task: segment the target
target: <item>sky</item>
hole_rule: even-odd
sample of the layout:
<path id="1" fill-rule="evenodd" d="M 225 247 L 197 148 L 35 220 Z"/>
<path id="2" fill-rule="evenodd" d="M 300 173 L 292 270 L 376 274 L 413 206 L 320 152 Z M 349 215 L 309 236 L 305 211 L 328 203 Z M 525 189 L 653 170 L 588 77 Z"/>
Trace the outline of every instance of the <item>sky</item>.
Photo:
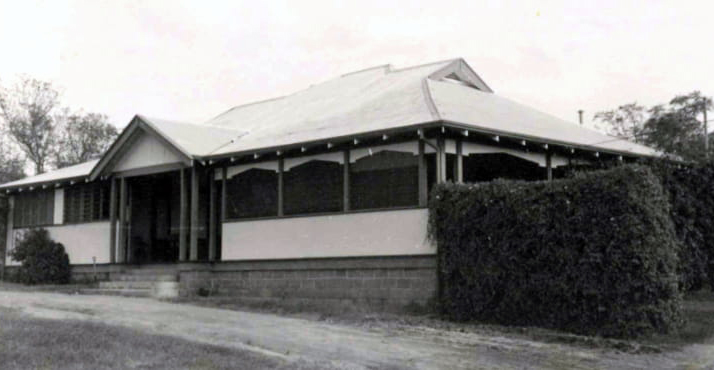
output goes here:
<path id="1" fill-rule="evenodd" d="M 99 1 L 0 1 L 0 84 L 9 85 L 21 74 L 52 82 L 62 92 L 62 104 L 71 108 L 107 114 L 114 125 L 124 127 L 136 113 L 173 120 L 201 123 L 236 105 L 288 94 L 349 72 L 384 64 L 403 67 L 462 56 L 496 93 L 575 123 L 578 109 L 584 109 L 586 125 L 591 125 L 593 113 L 634 101 L 647 106 L 668 102 L 673 96 L 699 90 L 708 96 L 714 95 L 714 26 L 711 20 L 714 1 L 581 1 L 357 1 Z"/>

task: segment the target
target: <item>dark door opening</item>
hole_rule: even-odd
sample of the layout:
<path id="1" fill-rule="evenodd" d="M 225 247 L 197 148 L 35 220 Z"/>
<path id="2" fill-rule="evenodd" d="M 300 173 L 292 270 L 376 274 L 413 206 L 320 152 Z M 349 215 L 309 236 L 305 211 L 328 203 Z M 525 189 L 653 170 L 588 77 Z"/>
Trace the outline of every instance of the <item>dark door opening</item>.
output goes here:
<path id="1" fill-rule="evenodd" d="M 178 261 L 179 246 L 178 246 L 180 201 L 179 194 L 179 177 L 177 171 L 155 175 L 136 177 L 129 179 L 129 196 L 130 200 L 129 217 L 129 245 L 128 262 L 133 263 L 150 263 L 173 262 Z"/>
<path id="2" fill-rule="evenodd" d="M 178 171 L 151 175 L 134 177 L 127 179 L 129 189 L 128 236 L 129 246 L 127 259 L 129 263 L 139 264 L 179 262 L 180 218 L 181 200 L 180 175 Z M 198 260 L 208 260 L 209 206 L 209 177 L 202 176 L 199 182 L 198 215 L 198 225 L 191 225 L 198 235 Z M 216 224 L 217 250 L 217 258 L 220 258 L 220 221 Z M 187 193 L 191 195 L 190 182 Z M 220 196 L 216 200 L 220 205 Z M 190 199 L 185 200 L 190 204 Z M 220 194 L 220 186 L 217 193 Z M 220 210 L 218 206 L 214 209 Z"/>

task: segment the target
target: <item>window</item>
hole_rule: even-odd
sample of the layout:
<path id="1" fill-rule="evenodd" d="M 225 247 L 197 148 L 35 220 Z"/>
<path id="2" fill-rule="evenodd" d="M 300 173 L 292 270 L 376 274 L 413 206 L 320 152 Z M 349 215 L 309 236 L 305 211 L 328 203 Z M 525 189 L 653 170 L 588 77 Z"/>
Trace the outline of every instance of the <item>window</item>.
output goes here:
<path id="1" fill-rule="evenodd" d="M 547 177 L 546 169 L 538 164 L 515 156 L 504 153 L 482 153 L 469 155 L 463 157 L 464 173 L 464 182 L 482 182 L 491 181 L 497 179 L 507 179 L 533 181 L 540 180 L 545 180 Z"/>
<path id="2" fill-rule="evenodd" d="M 320 160 L 313 160 L 294 167 L 283 172 L 284 186 L 284 211 L 286 215 L 341 211 L 343 207 L 343 186 L 344 180 L 343 167 L 340 163 Z"/>
<path id="3" fill-rule="evenodd" d="M 14 197 L 14 211 L 13 228 L 19 228 L 41 226 L 53 224 L 54 212 L 54 190 L 43 190 L 26 193 L 20 193 Z"/>
<path id="4" fill-rule="evenodd" d="M 76 223 L 91 222 L 109 219 L 109 206 L 110 184 L 106 182 L 92 182 L 94 183 L 81 184 L 65 188 L 64 191 L 64 223 Z"/>
<path id="5" fill-rule="evenodd" d="M 278 204 L 278 173 L 274 170 L 268 169 L 252 168 L 246 171 L 241 172 L 228 179 L 226 183 L 226 217 L 229 219 L 277 216 Z"/>
<path id="6" fill-rule="evenodd" d="M 401 152 L 385 150 L 374 154 L 357 159 L 350 167 L 350 202 L 351 208 L 356 210 L 414 206 L 418 206 L 418 156 L 410 152 Z"/>

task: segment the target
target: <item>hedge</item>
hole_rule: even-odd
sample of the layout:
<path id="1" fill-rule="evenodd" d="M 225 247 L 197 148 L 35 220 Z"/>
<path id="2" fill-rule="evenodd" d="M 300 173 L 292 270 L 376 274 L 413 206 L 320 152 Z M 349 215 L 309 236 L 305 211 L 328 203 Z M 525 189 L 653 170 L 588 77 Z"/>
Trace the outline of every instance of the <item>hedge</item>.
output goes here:
<path id="1" fill-rule="evenodd" d="M 475 320 L 511 325 L 536 326 L 559 329 L 581 334 L 625 338 L 654 333 L 666 333 L 682 325 L 681 294 L 677 286 L 678 244 L 670 217 L 667 196 L 659 180 L 648 168 L 640 166 L 622 166 L 617 168 L 580 174 L 572 178 L 547 182 L 498 181 L 474 185 L 443 184 L 435 187 L 430 198 L 429 234 L 438 246 L 439 284 L 439 301 L 441 313 L 451 320 Z"/>
<path id="2" fill-rule="evenodd" d="M 685 166 L 663 161 L 649 164 L 656 175 L 660 178 L 668 196 L 671 205 L 670 214 L 676 233 L 681 245 L 679 270 L 681 288 L 686 291 L 698 290 L 707 285 L 714 287 L 714 269 L 711 265 L 714 261 L 714 193 L 711 188 L 714 184 L 714 163 L 704 163 Z"/>

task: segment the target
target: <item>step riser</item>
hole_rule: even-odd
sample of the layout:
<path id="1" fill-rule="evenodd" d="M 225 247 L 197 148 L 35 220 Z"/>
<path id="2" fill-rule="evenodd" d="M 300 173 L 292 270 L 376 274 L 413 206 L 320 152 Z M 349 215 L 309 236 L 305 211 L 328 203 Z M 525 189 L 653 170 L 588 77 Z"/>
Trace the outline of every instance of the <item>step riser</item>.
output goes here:
<path id="1" fill-rule="evenodd" d="M 144 281 L 109 281 L 105 282 L 99 282 L 99 289 L 150 289 L 154 286 L 154 282 Z"/>
<path id="2" fill-rule="evenodd" d="M 143 297 L 145 298 L 152 297 L 152 290 L 148 289 L 98 289 L 85 289 L 80 291 L 81 294 L 100 295 L 116 296 L 131 297 Z"/>
<path id="3" fill-rule="evenodd" d="M 175 270 L 169 270 L 171 269 L 163 270 L 157 269 L 147 270 L 143 270 L 139 269 L 141 270 L 130 270 L 125 272 L 126 274 L 139 275 L 177 275 L 179 271 Z"/>
<path id="4" fill-rule="evenodd" d="M 161 281 L 165 281 L 169 282 L 174 281 L 178 281 L 178 275 L 143 275 L 121 274 L 116 275 L 112 275 L 110 278 L 111 281 L 153 281 L 157 282 Z"/>
<path id="5" fill-rule="evenodd" d="M 86 289 L 80 292 L 86 294 L 93 294 L 138 297 L 173 298 L 178 297 L 179 293 L 179 277 L 177 272 L 172 269 L 129 269 L 121 273 L 115 273 L 110 275 L 110 281 L 99 282 L 99 289 Z"/>

